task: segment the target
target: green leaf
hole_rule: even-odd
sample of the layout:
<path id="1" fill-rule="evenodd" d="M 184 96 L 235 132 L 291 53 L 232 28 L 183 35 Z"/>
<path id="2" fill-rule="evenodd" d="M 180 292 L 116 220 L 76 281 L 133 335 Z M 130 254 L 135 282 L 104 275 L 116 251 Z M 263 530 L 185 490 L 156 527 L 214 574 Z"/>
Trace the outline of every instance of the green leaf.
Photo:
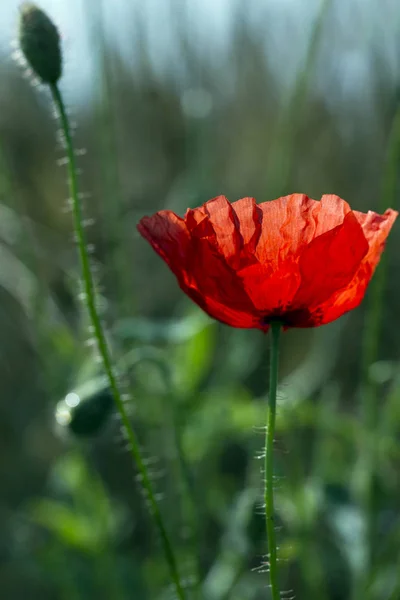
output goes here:
<path id="1" fill-rule="evenodd" d="M 211 325 L 203 328 L 196 332 L 177 348 L 172 357 L 172 366 L 175 370 L 175 378 L 178 391 L 184 395 L 193 393 L 197 389 L 208 372 L 213 362 L 216 339 L 216 327 Z"/>
<path id="2" fill-rule="evenodd" d="M 94 525 L 93 520 L 86 517 L 76 512 L 67 506 L 56 501 L 48 499 L 40 499 L 31 507 L 30 514 L 31 519 L 37 524 L 42 526 L 52 533 L 64 544 L 88 553 L 97 553 L 104 540 L 102 534 Z"/>

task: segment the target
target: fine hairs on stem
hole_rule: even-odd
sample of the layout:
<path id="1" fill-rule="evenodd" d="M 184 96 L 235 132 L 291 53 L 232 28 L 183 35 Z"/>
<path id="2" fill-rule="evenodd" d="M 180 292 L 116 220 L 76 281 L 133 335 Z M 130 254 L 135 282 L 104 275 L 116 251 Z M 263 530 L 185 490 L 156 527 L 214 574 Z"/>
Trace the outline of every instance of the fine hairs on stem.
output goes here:
<path id="1" fill-rule="evenodd" d="M 273 480 L 273 448 L 275 429 L 278 372 L 279 344 L 281 325 L 279 322 L 271 322 L 270 376 L 267 421 L 265 447 L 265 486 L 264 493 L 265 513 L 266 531 L 268 544 L 270 584 L 272 597 L 272 600 L 281 600 L 278 581 L 277 549 L 275 532 L 274 509 Z"/>
<path id="2" fill-rule="evenodd" d="M 141 454 L 138 442 L 127 413 L 113 368 L 113 363 L 96 305 L 95 289 L 86 242 L 77 182 L 77 173 L 69 123 L 62 97 L 57 85 L 51 83 L 50 87 L 55 107 L 60 118 L 61 126 L 65 141 L 68 160 L 68 171 L 74 223 L 81 265 L 85 300 L 98 349 L 103 365 L 121 420 L 124 431 L 129 443 L 129 449 L 138 468 L 142 485 L 149 502 L 149 508 L 161 537 L 164 551 L 179 600 L 184 600 L 185 596 L 180 581 L 175 555 L 161 515 L 147 468 Z"/>
<path id="3" fill-rule="evenodd" d="M 32 3 L 25 3 L 21 9 L 19 38 L 21 50 L 29 66 L 41 82 L 49 86 L 56 111 L 60 121 L 61 130 L 65 143 L 69 185 L 74 225 L 82 273 L 84 299 L 89 315 L 94 337 L 103 366 L 121 421 L 123 429 L 129 443 L 129 450 L 139 472 L 141 485 L 148 501 L 149 510 L 160 535 L 162 546 L 176 595 L 179 600 L 185 600 L 185 593 L 181 583 L 174 551 L 167 532 L 155 494 L 149 473 L 142 457 L 138 441 L 129 419 L 114 371 L 113 362 L 96 304 L 96 293 L 84 228 L 81 202 L 78 190 L 78 177 L 70 124 L 62 97 L 58 85 L 62 70 L 62 58 L 58 30 L 46 14 Z"/>

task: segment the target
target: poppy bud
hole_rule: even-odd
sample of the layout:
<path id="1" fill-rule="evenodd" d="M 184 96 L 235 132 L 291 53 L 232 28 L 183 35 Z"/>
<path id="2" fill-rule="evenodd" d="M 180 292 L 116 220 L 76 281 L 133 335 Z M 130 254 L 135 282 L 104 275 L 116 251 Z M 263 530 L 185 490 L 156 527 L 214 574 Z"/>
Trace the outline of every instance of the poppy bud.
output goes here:
<path id="1" fill-rule="evenodd" d="M 89 394 L 71 392 L 57 405 L 55 418 L 59 426 L 61 426 L 77 437 L 88 437 L 96 435 L 106 423 L 112 411 L 113 405 L 113 397 L 109 387 L 104 387 L 96 390 Z"/>
<path id="2" fill-rule="evenodd" d="M 20 14 L 19 33 L 19 42 L 21 50 L 28 64 L 44 84 L 55 85 L 61 76 L 62 68 L 62 59 L 60 45 L 60 37 L 57 28 L 46 14 L 34 4 L 30 3 L 24 3 L 21 8 Z"/>

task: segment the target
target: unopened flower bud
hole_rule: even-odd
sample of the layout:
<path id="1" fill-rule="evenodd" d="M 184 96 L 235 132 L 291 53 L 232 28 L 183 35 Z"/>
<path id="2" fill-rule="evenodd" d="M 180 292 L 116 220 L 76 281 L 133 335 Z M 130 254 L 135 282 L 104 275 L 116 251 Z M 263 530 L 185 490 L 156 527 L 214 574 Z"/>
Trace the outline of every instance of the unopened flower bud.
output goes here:
<path id="1" fill-rule="evenodd" d="M 60 47 L 60 37 L 57 28 L 46 14 L 34 4 L 28 2 L 23 4 L 20 10 L 19 37 L 19 42 L 21 50 L 28 64 L 43 83 L 50 84 L 56 84 L 61 75 L 62 69 L 62 59 Z"/>
<path id="2" fill-rule="evenodd" d="M 105 426 L 111 415 L 113 407 L 113 396 L 111 390 L 106 386 L 90 391 L 90 385 L 87 391 L 70 392 L 66 397 L 57 404 L 55 415 L 56 423 L 59 431 L 67 431 L 78 437 L 87 437 L 96 435 Z"/>

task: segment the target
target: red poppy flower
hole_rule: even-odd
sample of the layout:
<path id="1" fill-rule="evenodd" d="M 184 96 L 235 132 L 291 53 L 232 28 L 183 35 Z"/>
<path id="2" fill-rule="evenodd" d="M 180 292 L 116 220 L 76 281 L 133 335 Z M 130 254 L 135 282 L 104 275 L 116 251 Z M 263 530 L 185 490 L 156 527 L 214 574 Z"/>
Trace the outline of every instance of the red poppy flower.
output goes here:
<path id="1" fill-rule="evenodd" d="M 183 291 L 213 318 L 234 327 L 268 329 L 271 320 L 280 320 L 285 327 L 315 327 L 332 321 L 360 304 L 382 253 L 385 241 L 398 213 L 389 208 L 382 216 L 370 211 L 366 214 L 351 210 L 347 202 L 334 195 L 324 195 L 319 202 L 302 194 L 294 194 L 257 205 L 253 198 L 243 198 L 231 204 L 224 196 L 217 197 L 194 209 L 188 209 L 183 220 L 172 211 L 163 210 L 150 217 L 144 217 L 137 226 L 139 231 L 165 261 L 175 275 Z"/>

